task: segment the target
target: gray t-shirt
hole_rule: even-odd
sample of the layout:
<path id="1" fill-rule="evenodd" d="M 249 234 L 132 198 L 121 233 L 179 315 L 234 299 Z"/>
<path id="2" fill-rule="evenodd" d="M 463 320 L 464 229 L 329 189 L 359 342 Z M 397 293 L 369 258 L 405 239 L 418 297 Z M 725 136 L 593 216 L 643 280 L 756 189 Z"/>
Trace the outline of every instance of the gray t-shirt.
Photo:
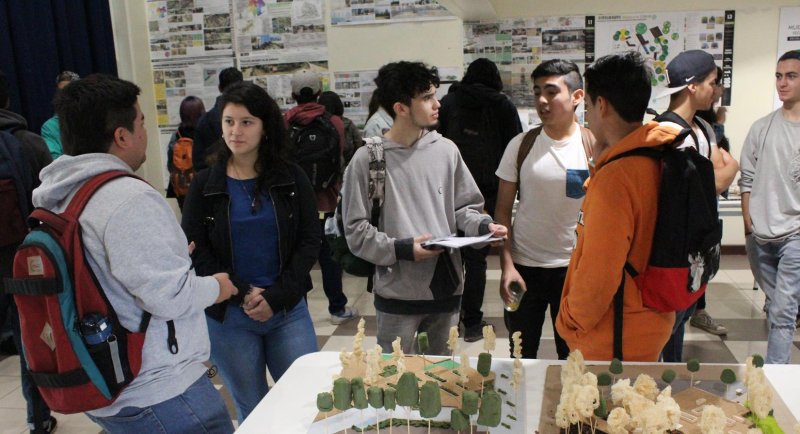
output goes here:
<path id="1" fill-rule="evenodd" d="M 739 184 L 742 193 L 750 192 L 749 212 L 753 223 L 753 233 L 756 238 L 762 240 L 779 240 L 800 232 L 800 122 L 792 122 L 785 119 L 781 108 L 769 115 L 756 121 L 752 126 L 745 140 L 740 160 L 740 168 L 741 174 Z"/>

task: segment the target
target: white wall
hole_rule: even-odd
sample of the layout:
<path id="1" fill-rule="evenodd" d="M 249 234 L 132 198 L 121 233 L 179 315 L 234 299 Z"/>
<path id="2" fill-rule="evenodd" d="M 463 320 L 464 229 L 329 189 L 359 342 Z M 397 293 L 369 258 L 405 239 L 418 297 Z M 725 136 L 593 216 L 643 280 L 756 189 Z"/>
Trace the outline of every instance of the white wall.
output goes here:
<path id="1" fill-rule="evenodd" d="M 755 7 L 752 0 L 710 0 L 703 2 L 692 0 L 674 0 L 668 3 L 636 0 L 603 1 L 577 0 L 562 2 L 507 0 L 491 0 L 498 18 L 579 14 L 594 14 L 729 9 L 736 10 L 732 105 L 728 112 L 726 131 L 731 143 L 733 155 L 738 159 L 742 142 L 751 124 L 772 110 L 774 90 L 774 74 L 780 6 L 788 5 L 791 0 L 760 0 Z M 383 25 L 328 27 L 329 65 L 331 71 L 376 69 L 390 60 L 419 60 L 438 66 L 461 66 L 463 62 L 462 48 L 463 32 L 460 19 L 451 20 Z M 160 153 L 150 63 L 145 0 L 110 2 L 120 77 L 133 81 L 143 89 L 139 101 L 145 115 L 149 141 L 148 158 L 140 172 L 155 185 L 161 184 L 161 168 L 166 157 Z M 724 244 L 744 244 L 740 219 L 732 217 L 726 219 Z"/>

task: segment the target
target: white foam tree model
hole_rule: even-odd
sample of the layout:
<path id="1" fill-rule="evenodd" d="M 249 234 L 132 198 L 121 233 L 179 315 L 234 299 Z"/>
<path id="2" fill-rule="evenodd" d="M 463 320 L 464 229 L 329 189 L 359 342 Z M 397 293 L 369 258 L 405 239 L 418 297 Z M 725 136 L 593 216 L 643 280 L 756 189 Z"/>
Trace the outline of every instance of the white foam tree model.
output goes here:
<path id="1" fill-rule="evenodd" d="M 700 423 L 701 434 L 723 434 L 725 431 L 726 422 L 727 418 L 724 412 L 720 407 L 713 405 L 709 405 L 705 405 L 701 414 Z"/>
<path id="2" fill-rule="evenodd" d="M 485 352 L 490 353 L 495 350 L 496 342 L 496 335 L 492 326 L 491 325 L 487 325 L 483 327 L 482 332 L 484 340 L 484 348 Z"/>
<path id="3" fill-rule="evenodd" d="M 455 354 L 458 349 L 458 339 L 459 335 L 457 326 L 452 326 L 449 331 L 449 337 L 447 342 L 448 348 L 451 353 L 451 361 L 454 366 L 454 362 Z"/>
<path id="4" fill-rule="evenodd" d="M 357 363 L 363 360 L 364 351 L 363 348 L 363 342 L 365 334 L 365 321 L 363 317 L 359 321 L 357 327 L 357 332 L 354 338 L 353 347 L 352 357 Z"/>

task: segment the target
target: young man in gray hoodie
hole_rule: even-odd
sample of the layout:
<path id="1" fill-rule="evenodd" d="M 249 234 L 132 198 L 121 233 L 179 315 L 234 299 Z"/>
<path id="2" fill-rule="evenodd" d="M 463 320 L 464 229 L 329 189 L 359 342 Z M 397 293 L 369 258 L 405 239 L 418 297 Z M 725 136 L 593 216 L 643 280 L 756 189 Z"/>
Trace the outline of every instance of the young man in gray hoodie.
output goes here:
<path id="1" fill-rule="evenodd" d="M 100 188 L 86 206 L 79 220 L 87 260 L 123 326 L 129 330 L 137 330 L 145 311 L 152 314 L 142 352 L 142 366 L 139 374 L 111 405 L 88 412 L 89 417 L 109 432 L 233 432 L 233 427 L 221 397 L 207 377 L 203 362 L 209 359 L 209 341 L 204 312 L 205 308 L 228 298 L 237 292 L 226 273 L 199 278 L 192 270 L 186 239 L 170 208 L 160 193 L 144 181 L 125 176 L 112 181 Z M 41 171 L 41 186 L 33 192 L 33 205 L 57 212 L 63 212 L 78 189 L 90 178 L 106 171 L 117 170 L 133 173 L 145 161 L 147 142 L 144 118 L 137 101 L 140 90 L 136 85 L 110 76 L 93 75 L 67 86 L 58 96 L 55 105 L 60 124 L 65 155 Z M 174 321 L 174 334 L 177 338 L 178 350 L 174 355 L 167 344 L 169 320 Z"/>
<path id="2" fill-rule="evenodd" d="M 386 168 L 385 194 L 378 228 L 370 224 L 371 208 L 369 178 L 370 162 L 369 151 L 366 145 L 357 151 L 347 169 L 342 194 L 344 229 L 348 244 L 354 254 L 376 264 L 373 290 L 375 299 L 378 345 L 387 350 L 396 337 L 400 337 L 404 353 L 415 352 L 415 333 L 426 332 L 429 339 L 428 354 L 448 354 L 447 345 L 449 329 L 457 324 L 463 284 L 462 262 L 458 250 L 426 249 L 421 245 L 433 236 L 449 236 L 460 230 L 467 236 L 475 236 L 492 232 L 498 237 L 506 237 L 507 227 L 493 223 L 489 215 L 481 214 L 483 199 L 478 188 L 454 143 L 432 130 L 437 124 L 439 103 L 434 94 L 439 83 L 438 71 L 422 63 L 401 61 L 383 66 L 375 80 L 380 104 L 394 119 L 391 129 L 383 135 Z"/>
<path id="3" fill-rule="evenodd" d="M 775 74 L 777 91 L 782 107 L 753 123 L 744 142 L 741 157 L 741 173 L 739 184 L 748 258 L 759 285 L 765 293 L 767 317 L 769 328 L 766 364 L 787 364 L 792 362 L 792 349 L 797 322 L 800 299 L 800 191 L 797 186 L 800 181 L 800 91 L 800 49 L 785 52 L 778 60 Z"/>

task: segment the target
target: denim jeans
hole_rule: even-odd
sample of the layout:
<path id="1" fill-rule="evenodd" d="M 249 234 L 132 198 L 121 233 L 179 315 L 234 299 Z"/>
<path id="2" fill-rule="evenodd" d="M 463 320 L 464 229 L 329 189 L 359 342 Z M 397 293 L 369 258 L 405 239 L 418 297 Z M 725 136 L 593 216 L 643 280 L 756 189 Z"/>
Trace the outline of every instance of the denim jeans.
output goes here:
<path id="1" fill-rule="evenodd" d="M 557 355 L 559 359 L 566 359 L 569 354 L 568 346 L 558 333 L 555 326 L 555 321 L 559 311 L 562 292 L 567 271 L 567 267 L 548 268 L 523 266 L 518 264 L 513 264 L 525 282 L 527 290 L 521 300 L 518 310 L 514 312 L 504 311 L 504 321 L 510 335 L 517 331 L 521 331 L 522 345 L 522 358 L 533 359 L 537 358 L 546 312 L 549 306 Z M 513 341 L 509 340 L 510 353 L 514 354 Z"/>
<path id="2" fill-rule="evenodd" d="M 671 335 L 662 351 L 661 358 L 661 362 L 682 362 L 683 357 L 684 335 L 686 323 L 694 313 L 696 309 L 697 303 L 693 303 L 689 308 L 675 313 L 675 321 Z"/>
<path id="3" fill-rule="evenodd" d="M 377 342 L 387 353 L 392 347 L 392 342 L 400 336 L 403 353 L 412 354 L 418 353 L 417 341 L 415 334 L 419 332 L 426 332 L 429 339 L 429 348 L 426 355 L 450 355 L 447 345 L 450 328 L 458 324 L 458 312 L 413 315 L 393 314 L 377 311 L 376 315 L 377 329 Z"/>
<path id="4" fill-rule="evenodd" d="M 303 355 L 317 351 L 317 342 L 315 332 L 305 299 L 301 300 L 292 310 L 276 312 L 266 323 L 250 319 L 239 305 L 228 304 L 225 319 L 222 323 L 207 317 L 211 348 L 211 361 L 218 366 L 223 379 L 233 398 L 236 407 L 239 424 L 243 422 L 268 391 L 266 373 L 267 369 L 276 382 L 296 359 Z"/>
<path id="5" fill-rule="evenodd" d="M 800 303 L 800 235 L 797 234 L 780 241 L 762 242 L 756 241 L 752 236 L 748 236 L 747 242 L 748 256 L 758 284 L 766 294 L 767 302 L 767 317 L 769 326 L 767 356 L 764 362 L 774 364 L 788 364 L 790 361 L 799 303 Z"/>
<path id="6" fill-rule="evenodd" d="M 182 394 L 158 404 L 144 408 L 126 407 L 114 416 L 102 417 L 87 416 L 110 434 L 121 433 L 202 433 L 216 434 L 233 432 L 233 425 L 221 396 L 207 377 L 203 375 Z"/>
<path id="7" fill-rule="evenodd" d="M 26 402 L 27 418 L 28 427 L 32 430 L 39 428 L 43 428 L 43 424 L 50 420 L 51 413 L 49 408 L 43 399 L 38 389 L 31 378 L 24 355 L 24 351 L 21 339 L 21 335 L 18 310 L 12 299 L 9 311 L 14 343 L 19 354 L 21 371 L 21 383 L 23 396 Z"/>
<path id="8" fill-rule="evenodd" d="M 330 314 L 342 313 L 346 306 L 348 300 L 343 291 L 342 276 L 342 270 L 339 264 L 333 260 L 332 252 L 324 233 L 324 224 L 325 220 L 320 220 L 320 227 L 322 239 L 319 252 L 318 259 L 322 276 L 324 292 L 329 301 L 328 308 Z M 325 218 L 334 214 L 328 213 Z"/>

